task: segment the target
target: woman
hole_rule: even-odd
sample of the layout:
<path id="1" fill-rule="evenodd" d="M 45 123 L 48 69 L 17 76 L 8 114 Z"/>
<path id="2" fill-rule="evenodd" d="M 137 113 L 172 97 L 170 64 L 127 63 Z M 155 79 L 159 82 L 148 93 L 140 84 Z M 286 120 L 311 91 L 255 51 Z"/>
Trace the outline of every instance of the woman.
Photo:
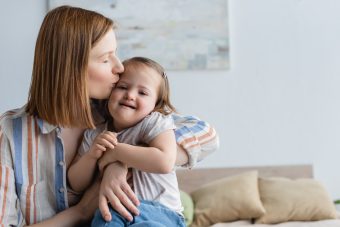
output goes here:
<path id="1" fill-rule="evenodd" d="M 91 219 L 95 210 L 98 206 L 98 195 L 99 193 L 102 210 L 108 209 L 107 203 L 110 202 L 111 206 L 125 217 L 129 216 L 128 210 L 134 214 L 138 214 L 138 200 L 126 181 L 127 170 L 121 163 L 112 163 L 105 169 L 100 190 L 97 181 L 86 191 L 79 203 L 69 208 L 70 194 L 77 194 L 68 190 L 66 175 L 67 169 L 74 157 L 83 133 L 86 128 L 93 128 L 103 120 L 103 106 L 101 100 L 105 100 L 109 95 L 113 86 L 118 80 L 118 76 L 124 69 L 116 54 L 116 40 L 113 29 L 114 25 L 111 20 L 97 13 L 79 8 L 63 6 L 50 11 L 45 17 L 37 38 L 31 84 L 27 104 L 22 108 L 10 111 L 1 116 L 0 127 L 0 226 L 74 226 L 86 223 Z M 217 138 L 213 129 L 206 125 L 202 126 L 198 121 L 179 117 L 177 121 L 181 128 L 177 132 L 177 142 L 180 146 L 177 164 L 184 164 L 188 162 L 191 166 L 203 155 L 196 155 L 203 151 L 213 151 L 217 145 Z M 190 123 L 197 130 L 191 129 Z"/>

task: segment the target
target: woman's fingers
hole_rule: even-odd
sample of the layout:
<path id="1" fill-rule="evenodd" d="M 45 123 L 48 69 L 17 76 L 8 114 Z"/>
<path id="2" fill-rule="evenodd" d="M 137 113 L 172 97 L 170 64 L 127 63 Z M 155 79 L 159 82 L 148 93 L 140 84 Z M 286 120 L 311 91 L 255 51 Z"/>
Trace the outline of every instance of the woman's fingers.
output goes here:
<path id="1" fill-rule="evenodd" d="M 115 192 L 115 195 L 118 199 L 120 204 L 121 204 L 128 210 L 133 214 L 135 215 L 139 215 L 139 211 L 135 204 L 131 201 L 129 195 L 125 193 L 125 191 L 123 188 Z M 138 199 L 136 198 L 138 202 L 139 203 Z"/>
<path id="2" fill-rule="evenodd" d="M 130 202 L 134 203 L 129 206 L 125 204 L 129 210 L 133 211 L 133 210 L 138 212 L 138 213 L 132 212 L 137 215 L 139 214 L 139 212 L 137 208 L 135 207 L 140 205 L 140 202 L 128 183 L 125 184 L 121 186 L 123 191 L 129 199 L 129 203 Z M 134 209 L 135 208 L 137 209 Z"/>
<path id="3" fill-rule="evenodd" d="M 132 221 L 132 214 L 138 215 L 139 212 L 135 204 L 140 204 L 137 198 L 126 181 L 127 169 L 125 165 L 119 162 L 115 162 L 110 164 L 105 170 L 103 176 L 101 184 L 100 196 L 104 196 L 106 199 L 100 199 L 100 204 L 99 204 L 102 215 L 107 215 L 108 209 L 107 201 L 109 201 L 113 209 L 125 218 Z"/>
<path id="4" fill-rule="evenodd" d="M 127 207 L 126 209 L 121 202 L 123 201 L 118 197 L 122 197 L 121 196 L 117 197 L 119 195 L 116 195 L 121 193 L 117 193 L 117 190 L 114 194 L 111 190 L 111 194 L 110 192 L 108 196 L 107 194 L 107 199 L 109 200 L 111 207 L 115 210 L 121 215 L 125 218 L 130 221 L 134 220 L 133 219 L 133 218 L 129 211 L 128 213 Z"/>
<path id="5" fill-rule="evenodd" d="M 99 197 L 99 209 L 103 218 L 104 218 L 104 220 L 108 222 L 111 221 L 111 217 L 112 218 L 109 210 L 108 203 L 108 202 L 105 196 L 101 195 Z"/>

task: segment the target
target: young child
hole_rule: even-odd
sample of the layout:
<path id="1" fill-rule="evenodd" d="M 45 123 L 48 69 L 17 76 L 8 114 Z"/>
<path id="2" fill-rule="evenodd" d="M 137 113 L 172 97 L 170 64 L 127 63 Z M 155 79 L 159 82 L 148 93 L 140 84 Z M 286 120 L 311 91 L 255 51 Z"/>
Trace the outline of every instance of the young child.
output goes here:
<path id="1" fill-rule="evenodd" d="M 149 226 L 185 226 L 181 213 L 182 209 L 176 175 L 174 169 L 176 157 L 176 143 L 174 131 L 175 127 L 170 113 L 175 110 L 170 101 L 169 87 L 168 80 L 163 68 L 157 63 L 147 58 L 135 57 L 123 62 L 125 70 L 112 92 L 108 104 L 108 109 L 112 119 L 102 126 L 85 132 L 84 139 L 79 152 L 81 156 L 68 170 L 68 180 L 73 190 L 82 191 L 90 185 L 95 174 L 97 161 L 101 158 L 112 161 L 119 161 L 132 168 L 132 175 L 134 192 L 142 200 L 139 207 L 140 215 L 135 217 L 130 223 L 111 208 L 111 214 L 104 214 L 104 220 L 98 210 L 91 226 L 124 226 L 136 224 L 141 224 Z"/>

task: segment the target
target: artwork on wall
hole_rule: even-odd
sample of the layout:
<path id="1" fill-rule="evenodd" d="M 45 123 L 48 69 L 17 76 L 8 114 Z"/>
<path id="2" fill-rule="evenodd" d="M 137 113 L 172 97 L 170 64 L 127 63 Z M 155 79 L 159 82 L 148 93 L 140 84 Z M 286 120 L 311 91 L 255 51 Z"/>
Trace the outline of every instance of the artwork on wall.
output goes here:
<path id="1" fill-rule="evenodd" d="M 116 31 L 118 43 L 118 56 L 123 60 L 130 57 L 137 56 L 142 56 L 151 58 L 159 62 L 168 70 L 190 70 L 229 69 L 229 63 L 228 0 L 115 0 L 48 0 L 49 9 L 62 5 L 67 5 L 76 6 L 92 10 L 97 11 L 111 18 L 117 23 L 118 27 Z"/>

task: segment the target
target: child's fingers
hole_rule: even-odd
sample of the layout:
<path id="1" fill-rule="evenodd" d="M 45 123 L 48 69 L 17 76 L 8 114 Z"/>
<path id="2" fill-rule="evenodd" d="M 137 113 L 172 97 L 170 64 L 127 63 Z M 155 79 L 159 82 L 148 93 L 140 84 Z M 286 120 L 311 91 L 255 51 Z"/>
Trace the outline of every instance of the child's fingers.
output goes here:
<path id="1" fill-rule="evenodd" d="M 117 134 L 113 132 L 107 131 L 104 133 L 107 137 L 105 138 L 115 145 L 117 145 Z"/>
<path id="2" fill-rule="evenodd" d="M 105 146 L 110 147 L 108 148 L 114 149 L 114 146 L 117 145 L 117 141 L 116 137 L 112 137 L 111 135 L 105 133 L 105 134 L 102 135 L 100 139 L 101 142 L 105 143 Z"/>
<path id="3" fill-rule="evenodd" d="M 113 137 L 117 137 L 117 133 L 109 131 L 104 132 L 106 133 Z"/>
<path id="4" fill-rule="evenodd" d="M 105 138 L 101 138 L 96 142 L 98 143 L 105 147 L 112 149 L 114 149 L 115 145 L 111 144 L 113 143 L 111 142 Z"/>
<path id="5" fill-rule="evenodd" d="M 104 151 L 106 151 L 106 147 L 98 143 L 95 145 L 95 146 L 97 150 Z"/>

